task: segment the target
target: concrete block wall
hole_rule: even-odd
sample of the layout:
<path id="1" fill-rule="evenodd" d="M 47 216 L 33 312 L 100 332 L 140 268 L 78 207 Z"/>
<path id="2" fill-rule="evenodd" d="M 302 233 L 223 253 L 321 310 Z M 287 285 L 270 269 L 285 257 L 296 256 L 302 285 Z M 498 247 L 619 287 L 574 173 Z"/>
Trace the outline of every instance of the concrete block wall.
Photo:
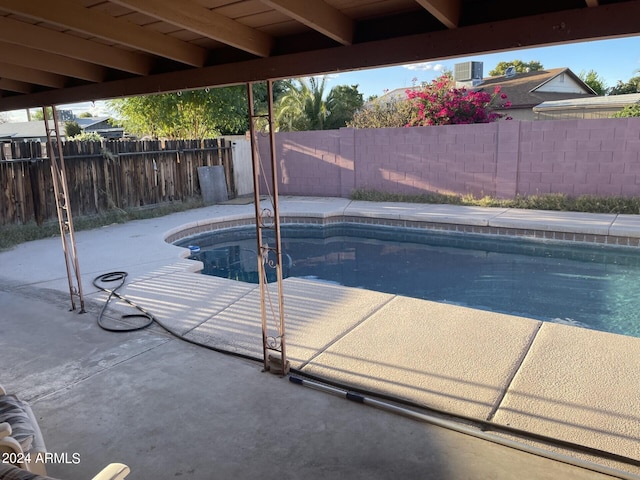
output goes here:
<path id="1" fill-rule="evenodd" d="M 522 195 L 551 193 L 640 196 L 640 118 L 622 119 L 539 121 L 503 121 L 489 124 L 377 129 L 345 129 L 325 131 L 276 133 L 279 188 L 281 194 L 348 197 L 353 189 L 373 189 L 395 193 L 418 193 L 435 192 L 481 196 L 488 195 L 506 198 Z M 260 138 L 259 148 L 266 167 L 269 157 L 268 138 Z"/>
<path id="2" fill-rule="evenodd" d="M 340 142 L 341 130 L 326 130 L 324 131 L 284 132 L 276 133 L 276 154 L 278 173 L 278 185 L 279 193 L 283 195 L 299 195 L 339 197 L 344 196 L 340 184 L 341 170 L 346 169 L 353 170 L 353 164 L 349 165 L 343 162 L 340 153 Z M 259 136 L 258 144 L 261 162 L 266 178 L 270 179 L 270 173 L 269 136 Z M 263 176 L 261 175 L 262 186 L 260 191 L 267 192 Z M 353 189 L 352 183 L 348 191 Z"/>
<path id="3" fill-rule="evenodd" d="M 495 155 L 498 124 L 484 124 L 480 125 L 441 126 L 436 127 L 389 129 L 362 129 L 352 131 L 355 139 L 355 188 L 373 189 L 401 193 L 422 193 L 427 192 L 466 193 L 494 195 L 496 166 Z"/>
<path id="4" fill-rule="evenodd" d="M 622 119 L 570 120 L 522 122 L 520 126 L 520 154 L 518 170 L 518 194 L 525 195 L 544 193 L 564 193 L 570 195 L 580 195 L 584 194 L 608 196 L 613 195 L 633 196 L 640 195 L 640 118 L 635 118 Z"/>

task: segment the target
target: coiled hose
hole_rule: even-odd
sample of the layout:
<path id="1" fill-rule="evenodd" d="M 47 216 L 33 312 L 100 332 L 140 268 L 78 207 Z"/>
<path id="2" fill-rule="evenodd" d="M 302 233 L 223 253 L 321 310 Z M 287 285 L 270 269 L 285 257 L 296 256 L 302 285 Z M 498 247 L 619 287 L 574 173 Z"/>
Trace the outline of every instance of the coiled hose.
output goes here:
<path id="1" fill-rule="evenodd" d="M 136 331 L 149 328 L 154 322 L 175 337 L 186 342 L 214 351 L 253 361 L 262 362 L 262 359 L 249 355 L 222 349 L 192 340 L 177 332 L 161 322 L 149 312 L 139 305 L 117 292 L 125 284 L 128 273 L 123 271 L 115 271 L 100 275 L 94 278 L 93 285 L 100 290 L 108 293 L 108 297 L 98 315 L 97 323 L 102 329 L 112 332 L 127 332 Z M 123 320 L 135 318 L 141 318 L 145 319 L 141 325 L 127 326 L 120 326 L 116 327 L 107 325 L 104 319 L 104 314 L 110 303 L 114 297 L 126 303 L 141 312 L 134 314 L 124 314 L 119 317 Z M 120 282 L 115 288 L 105 288 L 104 283 Z"/>

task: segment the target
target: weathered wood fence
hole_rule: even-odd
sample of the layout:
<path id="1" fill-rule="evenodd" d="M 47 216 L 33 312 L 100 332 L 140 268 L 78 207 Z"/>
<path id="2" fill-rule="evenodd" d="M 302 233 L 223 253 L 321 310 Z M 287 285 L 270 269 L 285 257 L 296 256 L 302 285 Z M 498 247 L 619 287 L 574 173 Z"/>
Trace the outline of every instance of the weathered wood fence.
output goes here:
<path id="1" fill-rule="evenodd" d="M 220 139 L 203 140 L 171 141 L 149 141 L 67 142 L 63 144 L 63 149 L 72 214 L 79 216 L 97 214 L 115 208 L 138 207 L 191 198 L 200 195 L 197 167 L 220 165 L 225 167 L 227 189 L 231 197 L 235 196 L 231 142 Z M 56 212 L 49 158 L 46 153 L 46 146 L 38 142 L 15 142 L 0 149 L 0 225 L 27 223 L 35 220 L 38 224 L 56 218 Z"/>

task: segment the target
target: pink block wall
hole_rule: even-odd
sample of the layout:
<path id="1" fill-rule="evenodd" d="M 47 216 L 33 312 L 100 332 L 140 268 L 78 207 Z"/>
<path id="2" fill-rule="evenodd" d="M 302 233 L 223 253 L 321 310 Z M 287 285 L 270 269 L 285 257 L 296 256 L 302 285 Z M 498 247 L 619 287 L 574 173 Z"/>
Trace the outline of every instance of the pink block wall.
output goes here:
<path id="1" fill-rule="evenodd" d="M 325 131 L 285 132 L 276 134 L 276 154 L 278 173 L 278 185 L 279 193 L 285 195 L 336 196 L 342 196 L 339 179 L 343 168 L 353 169 L 353 165 L 346 165 L 341 161 L 340 150 L 340 130 L 327 130 Z M 261 162 L 266 178 L 270 178 L 270 169 L 269 141 L 268 137 L 260 137 L 258 143 Z M 262 179 L 261 189 L 265 192 L 264 176 Z M 349 192 L 354 187 L 350 185 Z"/>
<path id="2" fill-rule="evenodd" d="M 640 195 L 640 118 L 635 118 L 622 119 L 572 120 L 528 122 L 520 122 L 520 154 L 518 168 L 518 193 L 524 195 L 543 193 L 563 193 L 571 195 L 618 195 L 631 196 Z"/>
<path id="3" fill-rule="evenodd" d="M 415 193 L 436 192 L 458 194 L 488 195 L 506 198 L 522 195 L 553 193 L 640 196 L 640 118 L 625 119 L 538 121 L 504 121 L 490 124 L 382 129 L 345 129 L 326 131 L 277 133 L 275 139 L 280 194 L 348 197 L 354 189 L 373 189 L 395 193 Z M 269 147 L 267 138 L 260 138 L 259 149 L 268 174 Z"/>

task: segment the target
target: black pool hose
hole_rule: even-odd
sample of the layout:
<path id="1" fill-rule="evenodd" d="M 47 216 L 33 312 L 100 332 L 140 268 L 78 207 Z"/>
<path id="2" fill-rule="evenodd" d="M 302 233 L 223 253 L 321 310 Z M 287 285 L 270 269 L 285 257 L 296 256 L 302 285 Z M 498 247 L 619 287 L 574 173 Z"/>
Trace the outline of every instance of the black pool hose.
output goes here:
<path id="1" fill-rule="evenodd" d="M 142 307 L 117 292 L 125 283 L 128 273 L 123 271 L 115 271 L 100 275 L 94 278 L 93 285 L 97 288 L 109 294 L 106 301 L 99 313 L 97 323 L 104 330 L 112 332 L 128 332 L 141 330 L 147 328 L 155 323 L 175 337 L 186 342 L 217 352 L 253 361 L 262 362 L 262 359 L 249 355 L 231 351 L 204 344 L 188 338 L 172 329 L 160 321 L 149 312 Z M 145 318 L 144 324 L 133 326 L 112 327 L 105 324 L 104 319 L 104 314 L 110 302 L 114 297 L 119 299 L 141 312 L 138 314 L 126 314 L 119 317 L 123 320 L 134 318 Z M 105 283 L 116 282 L 120 282 L 115 288 L 109 289 L 99 283 Z"/>

